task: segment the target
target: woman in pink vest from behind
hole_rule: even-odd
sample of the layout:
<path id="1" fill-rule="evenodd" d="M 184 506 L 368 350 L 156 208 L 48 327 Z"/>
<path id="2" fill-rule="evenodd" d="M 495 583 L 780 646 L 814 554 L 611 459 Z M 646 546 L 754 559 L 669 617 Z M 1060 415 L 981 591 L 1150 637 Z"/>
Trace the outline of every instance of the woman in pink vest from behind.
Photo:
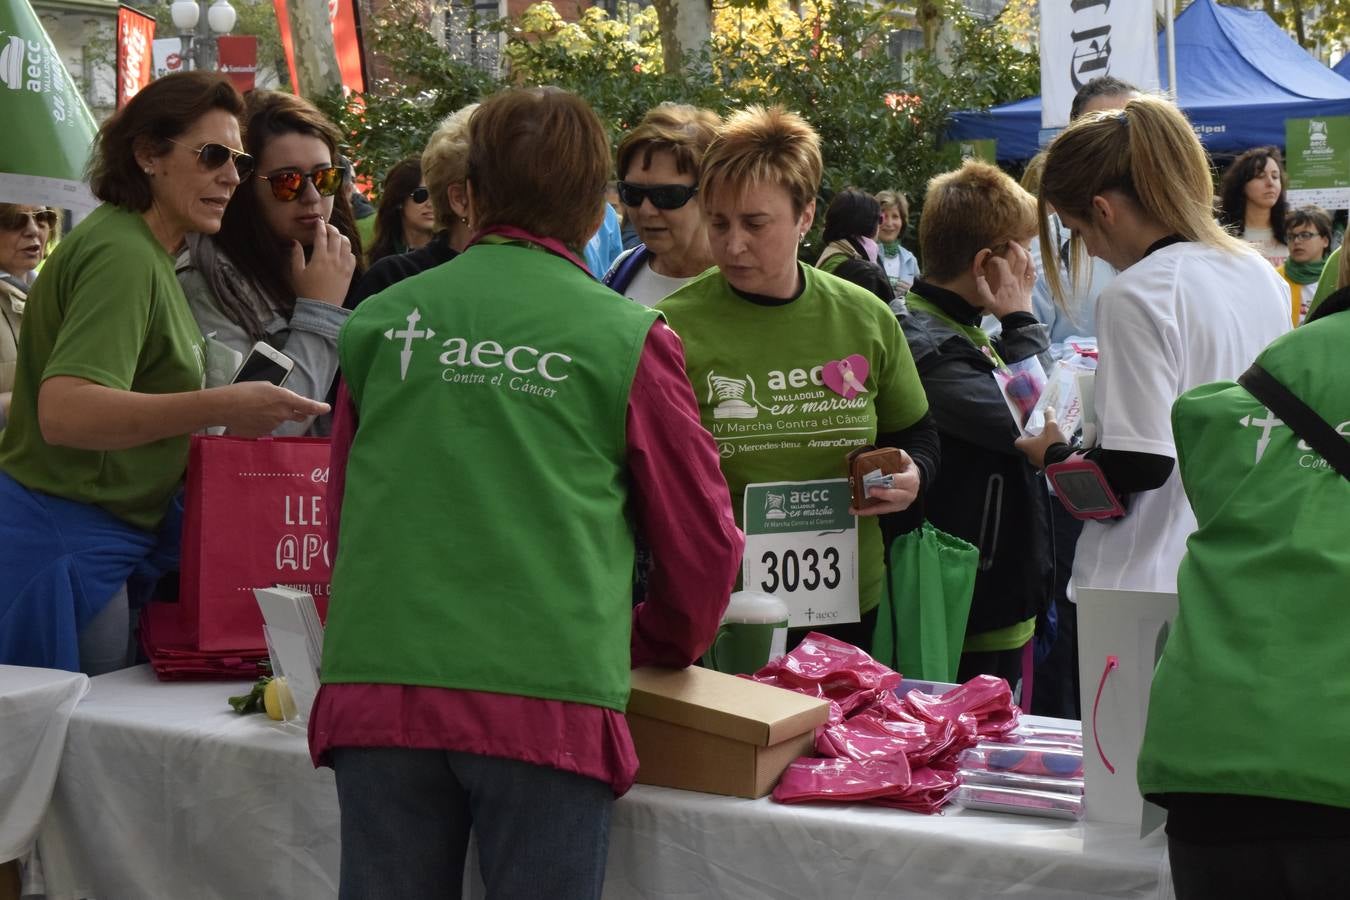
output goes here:
<path id="1" fill-rule="evenodd" d="M 341 898 L 457 896 L 462 881 L 469 830 L 473 828 L 489 897 L 599 898 L 603 884 L 611 806 L 632 785 L 638 763 L 624 714 L 632 665 L 688 666 L 706 650 L 725 608 L 742 550 L 714 445 L 702 427 L 678 340 L 656 312 L 620 299 L 588 275 L 579 252 L 600 222 L 611 159 L 602 124 L 582 100 L 555 88 L 507 91 L 486 101 L 469 120 L 468 215 L 480 231 L 462 254 L 365 300 L 350 316 L 337 342 L 343 379 L 334 426 L 330 494 L 336 553 L 320 690 L 309 724 L 314 762 L 335 768 L 342 826 Z M 631 606 L 634 529 L 641 529 L 653 549 L 654 565 L 644 603 Z"/>

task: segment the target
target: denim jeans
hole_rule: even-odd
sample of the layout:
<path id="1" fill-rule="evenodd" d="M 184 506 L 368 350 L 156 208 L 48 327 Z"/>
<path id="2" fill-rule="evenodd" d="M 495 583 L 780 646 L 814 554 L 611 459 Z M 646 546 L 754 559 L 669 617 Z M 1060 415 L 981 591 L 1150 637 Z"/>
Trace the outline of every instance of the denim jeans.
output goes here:
<path id="1" fill-rule="evenodd" d="M 461 752 L 396 748 L 337 748 L 332 755 L 341 814 L 340 900 L 414 900 L 460 896 L 470 829 L 477 835 L 480 868 L 490 900 L 600 898 L 604 877 L 613 794 L 608 783 L 542 766 Z"/>

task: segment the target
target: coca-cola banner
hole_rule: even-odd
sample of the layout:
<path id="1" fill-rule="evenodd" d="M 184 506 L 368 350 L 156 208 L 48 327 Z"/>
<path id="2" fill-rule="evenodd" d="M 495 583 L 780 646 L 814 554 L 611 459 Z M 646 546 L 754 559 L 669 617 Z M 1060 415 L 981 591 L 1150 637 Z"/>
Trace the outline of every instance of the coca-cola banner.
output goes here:
<path id="1" fill-rule="evenodd" d="M 119 6 L 117 18 L 116 49 L 117 71 L 117 108 L 121 107 L 152 80 L 152 47 L 156 22 L 153 17 L 126 6 Z"/>
<path id="2" fill-rule="evenodd" d="M 228 76 L 240 93 L 254 89 L 258 53 L 256 36 L 222 36 L 217 39 L 218 55 L 218 70 Z"/>

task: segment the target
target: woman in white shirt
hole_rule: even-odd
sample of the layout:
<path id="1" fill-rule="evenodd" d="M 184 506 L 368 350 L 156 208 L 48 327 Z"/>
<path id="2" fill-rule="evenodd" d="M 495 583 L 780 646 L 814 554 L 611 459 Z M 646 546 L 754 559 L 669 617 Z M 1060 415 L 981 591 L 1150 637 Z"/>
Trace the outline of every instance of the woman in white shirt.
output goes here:
<path id="1" fill-rule="evenodd" d="M 1287 199 L 1281 153 L 1277 147 L 1269 146 L 1249 150 L 1238 156 L 1224 173 L 1218 210 L 1222 223 L 1255 248 L 1274 266 L 1282 266 L 1289 254 L 1286 238 Z"/>
<path id="2" fill-rule="evenodd" d="M 1174 469 L 1176 455 L 1170 421 L 1171 406 L 1180 394 L 1202 383 L 1236 379 L 1268 343 L 1290 328 L 1288 292 L 1273 268 L 1213 220 L 1213 191 L 1207 157 L 1182 113 L 1166 100 L 1140 96 L 1121 109 L 1090 114 L 1073 123 L 1049 148 L 1040 195 L 1042 253 L 1052 254 L 1047 218 L 1052 207 L 1073 234 L 1074 254 L 1083 249 L 1121 271 L 1102 293 L 1096 314 L 1100 359 L 1094 385 L 1099 445 L 1087 453 L 1128 509 L 1123 519 L 1087 522 L 1078 543 L 1073 579 L 1081 587 L 1173 592 L 1186 538 L 1196 525 Z M 1063 460 L 1071 451 L 1052 419 L 1041 435 L 1018 443 L 1036 466 Z M 1044 272 L 1061 303 L 1066 290 L 1056 266 Z"/>

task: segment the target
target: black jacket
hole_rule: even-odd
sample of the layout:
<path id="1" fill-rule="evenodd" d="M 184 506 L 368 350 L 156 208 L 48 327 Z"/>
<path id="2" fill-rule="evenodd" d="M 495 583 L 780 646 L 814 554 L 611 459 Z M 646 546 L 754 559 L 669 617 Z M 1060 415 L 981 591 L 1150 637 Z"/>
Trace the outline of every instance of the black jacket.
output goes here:
<path id="1" fill-rule="evenodd" d="M 992 375 L 995 365 L 968 337 L 938 317 L 912 307 L 900 318 L 941 439 L 943 466 L 940 476 L 928 490 L 924 511 L 933 525 L 976 546 L 981 554 L 967 630 L 968 636 L 1007 627 L 1036 616 L 1048 605 L 1053 593 L 1053 549 L 1050 525 L 1050 499 L 1044 480 L 1013 445 L 1020 432 Z M 1002 320 L 1003 334 L 992 342 L 1005 363 L 1016 363 L 1046 351 L 1049 332 L 1029 313 L 1013 313 Z M 979 325 L 980 313 L 954 293 L 919 281 L 910 289 L 962 324 Z"/>

